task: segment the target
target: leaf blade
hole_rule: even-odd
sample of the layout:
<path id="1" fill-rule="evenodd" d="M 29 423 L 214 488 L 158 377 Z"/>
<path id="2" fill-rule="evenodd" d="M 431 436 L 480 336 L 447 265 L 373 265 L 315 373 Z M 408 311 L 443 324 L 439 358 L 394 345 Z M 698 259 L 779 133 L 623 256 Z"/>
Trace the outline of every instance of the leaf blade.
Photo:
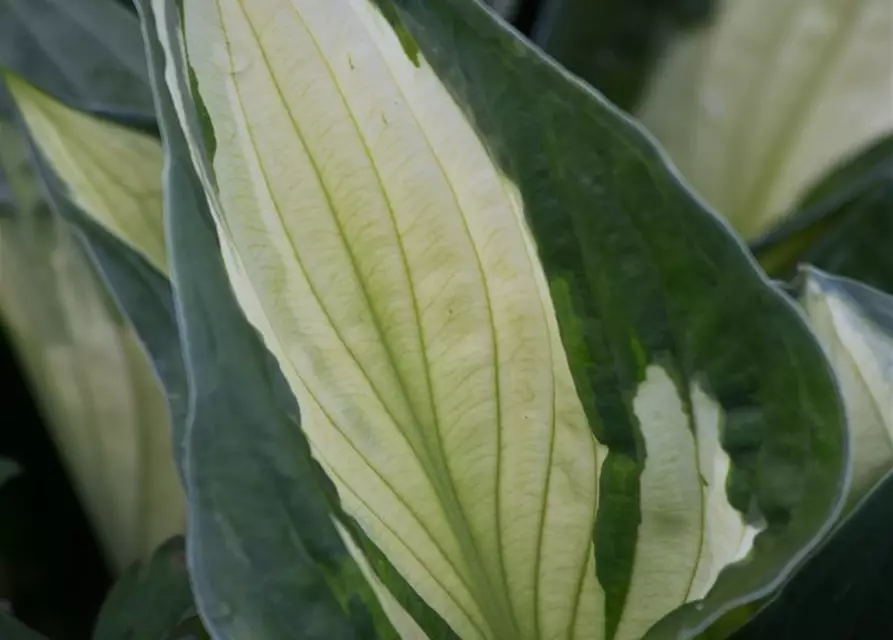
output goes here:
<path id="1" fill-rule="evenodd" d="M 893 14 L 884 0 L 862 0 L 850 3 L 824 2 L 805 4 L 794 2 L 724 2 L 711 29 L 684 40 L 669 54 L 639 112 L 644 121 L 667 148 L 682 171 L 707 200 L 749 240 L 764 234 L 789 214 L 799 198 L 825 172 L 863 146 L 893 130 L 893 117 L 886 107 L 892 87 L 889 51 Z"/>
<path id="2" fill-rule="evenodd" d="M 659 362 L 678 389 L 682 413 L 691 408 L 693 390 L 699 386 L 724 407 L 724 422 L 734 436 L 721 442 L 731 460 L 729 496 L 717 478 L 708 489 L 742 512 L 758 507 L 770 523 L 755 543 L 758 552 L 743 565 L 723 572 L 703 603 L 691 603 L 662 621 L 654 611 L 647 621 L 655 635 L 696 632 L 734 606 L 760 597 L 777 586 L 821 535 L 839 508 L 846 467 L 842 412 L 826 360 L 792 304 L 758 274 L 739 240 L 692 196 L 641 129 L 517 41 L 476 4 L 449 0 L 435 7 L 411 0 L 394 1 L 401 22 L 421 48 L 418 60 L 409 60 L 389 20 L 363 22 L 367 39 L 383 38 L 408 103 L 426 91 L 441 98 L 431 145 L 448 147 L 459 131 L 477 136 L 486 153 L 471 156 L 489 179 L 496 171 L 522 230 L 529 215 L 553 293 L 564 288 L 568 299 L 557 319 L 592 431 L 609 453 L 599 456 L 600 495 L 593 564 L 581 552 L 572 565 L 543 562 L 556 576 L 561 605 L 516 588 L 520 581 L 500 578 L 498 559 L 467 583 L 499 583 L 504 595 L 477 586 L 470 589 L 489 631 L 518 629 L 530 637 L 551 632 L 614 636 L 627 614 L 643 602 L 626 602 L 635 578 L 635 543 L 621 547 L 634 536 L 640 520 L 639 489 L 644 458 L 636 412 L 631 405 L 648 365 Z M 221 39 L 221 19 L 215 8 L 186 15 L 187 45 L 169 43 L 168 55 L 187 49 L 196 67 L 197 88 L 169 75 L 169 87 L 185 104 L 191 93 L 205 104 L 215 126 L 215 163 L 238 141 L 247 160 L 239 177 L 258 186 L 238 207 L 255 198 L 262 201 L 262 225 L 277 219 L 246 125 L 245 102 L 273 89 L 256 41 L 280 33 L 292 8 L 283 6 L 257 30 L 245 25 L 238 4 L 227 3 L 225 21 L 240 20 L 239 31 Z M 229 189 L 237 171 L 218 181 L 209 157 L 193 152 L 217 222 L 231 278 L 246 314 L 264 335 L 294 388 L 301 390 L 301 380 L 288 372 L 289 358 L 267 315 L 286 314 L 292 290 L 281 282 L 264 292 L 260 263 L 281 278 L 283 256 L 291 256 L 286 233 L 265 238 L 254 226 L 236 227 L 217 188 Z M 414 588 L 454 625 L 466 625 L 462 611 L 409 570 L 409 556 L 394 546 L 385 548 Z M 303 115 L 329 109 L 345 111 L 333 90 L 314 105 L 303 96 L 293 96 Z M 323 9 L 308 0 L 300 10 L 320 20 L 311 31 L 327 37 L 345 26 L 326 21 Z M 267 132 L 267 156 L 294 159 L 295 151 Z M 339 155 L 334 144 L 316 160 L 356 162 L 358 147 Z M 179 114 L 194 147 L 200 147 L 203 133 L 196 120 Z M 327 84 L 333 75 L 316 56 L 310 79 Z M 305 202 L 323 202 L 318 192 L 292 209 L 294 218 L 315 213 Z M 348 74 L 355 61 L 331 56 L 337 74 Z M 364 104 L 396 108 L 373 91 Z M 314 168 L 305 158 L 302 175 L 325 174 L 326 166 Z M 258 109 L 247 117 L 274 121 L 279 115 Z M 299 393 L 304 412 L 323 404 Z M 338 136 L 352 126 L 348 118 L 332 125 Z M 343 2 L 365 18 L 368 4 Z M 297 165 L 283 161 L 273 174 L 282 185 L 284 168 Z M 315 452 L 331 474 L 333 466 L 317 445 Z M 531 102 L 524 88 L 531 85 L 543 99 Z M 249 252 L 237 234 L 256 238 Z M 684 603 L 670 598 L 661 609 L 667 611 Z M 679 247 L 689 246 L 696 237 L 691 254 L 677 256 Z M 221 118 L 221 104 L 233 107 L 229 119 Z M 409 126 L 386 115 L 383 125 Z M 245 82 L 255 91 L 235 91 L 236 82 Z M 790 359 L 777 366 L 779 349 Z M 321 114 L 320 122 L 332 122 L 332 114 Z M 335 382 L 352 391 L 357 383 Z M 618 548 L 626 555 L 612 563 Z M 659 503 L 646 506 L 659 514 Z"/>
<path id="3" fill-rule="evenodd" d="M 435 8 L 410 0 L 398 4 L 422 51 L 467 112 L 502 168 L 519 184 L 549 280 L 567 282 L 575 318 L 559 313 L 565 345 L 596 436 L 614 450 L 616 460 L 638 463 L 636 431 L 629 426 L 628 397 L 616 389 L 635 389 L 649 359 L 669 366 L 682 395 L 699 385 L 725 409 L 723 447 L 732 459 L 728 502 L 746 510 L 749 490 L 770 520 L 769 529 L 754 542 L 757 552 L 740 567 L 727 567 L 703 602 L 688 604 L 650 629 L 654 635 L 698 632 L 727 609 L 774 589 L 822 534 L 838 511 L 846 470 L 844 425 L 837 393 L 827 364 L 796 309 L 758 274 L 739 241 L 693 196 L 647 134 L 593 94 L 495 28 L 475 3 L 451 2 Z M 826 498 L 788 492 L 784 486 L 792 476 L 821 490 Z M 789 509 L 795 514 L 785 535 L 771 523 Z M 580 323 L 584 349 L 564 329 L 573 322 Z M 522 98 L 533 85 L 539 95 L 556 97 L 531 102 Z M 607 524 L 600 513 L 596 522 L 596 551 L 599 555 L 598 527 Z M 779 367 L 779 348 L 791 359 Z M 615 549 L 605 541 L 603 560 Z M 603 483 L 601 505 L 610 496 Z M 823 460 L 810 462 L 806 449 Z M 683 245 L 693 249 L 680 257 Z"/>
<path id="4" fill-rule="evenodd" d="M 104 551 L 119 571 L 181 529 L 185 512 L 174 469 L 170 463 L 170 435 L 166 401 L 132 326 L 124 322 L 106 293 L 105 287 L 71 229 L 50 210 L 50 204 L 41 197 L 23 202 L 13 216 L 0 216 L 3 267 L 0 303 L 4 319 L 42 403 L 62 455 L 74 478 L 77 491 L 99 533 Z M 24 169 L 22 181 L 34 188 L 36 177 L 28 166 L 23 136 L 6 122 L 0 133 L 5 160 L 20 162 L 19 168 L 3 167 L 11 174 Z"/>
<path id="5" fill-rule="evenodd" d="M 190 157 L 198 151 L 179 132 L 178 113 L 188 106 L 171 99 L 160 76 L 165 63 L 166 17 L 177 17 L 146 1 L 139 5 L 155 89 L 166 153 L 166 222 L 173 261 L 173 277 L 194 406 L 186 431 L 185 477 L 192 497 L 189 563 L 196 586 L 197 603 L 210 628 L 219 633 L 253 636 L 393 638 L 396 633 L 344 545 L 365 543 L 338 506 L 338 498 L 316 465 L 299 430 L 298 410 L 277 365 L 239 311 L 226 277 L 198 176 L 190 165 Z M 174 58 L 166 70 L 178 72 Z M 246 374 L 246 367 L 257 375 L 253 381 Z M 226 424 L 227 430 L 217 430 L 216 424 Z"/>
<path id="6" fill-rule="evenodd" d="M 508 189 L 493 171 L 479 187 L 444 150 L 446 139 L 388 123 L 419 119 L 461 122 L 461 113 L 443 105 L 431 82 L 432 100 L 424 98 L 411 75 L 417 69 L 400 42 L 375 36 L 388 23 L 365 3 L 352 4 L 343 29 L 333 29 L 319 9 L 270 4 L 205 3 L 186 6 L 186 38 L 201 93 L 218 130 L 215 166 L 226 222 L 243 257 L 248 228 L 258 222 L 279 230 L 296 253 L 299 267 L 282 273 L 286 287 L 303 291 L 288 304 L 303 306 L 320 345 L 283 364 L 305 410 L 317 403 L 328 416 L 317 414 L 303 425 L 324 465 L 332 470 L 347 506 L 389 556 L 402 559 L 401 571 L 426 584 L 427 597 L 446 604 L 458 633 L 517 635 L 520 615 L 529 627 L 540 606 L 523 605 L 536 583 L 568 563 L 585 562 L 591 526 L 594 459 L 578 453 L 592 447 L 581 413 L 574 407 L 572 385 L 556 354 L 555 373 L 537 373 L 539 359 L 549 360 L 558 340 L 532 252 Z M 316 88 L 330 98 L 322 108 L 316 93 L 300 96 L 299 88 L 284 82 L 287 57 L 267 59 L 265 51 L 273 46 L 255 24 L 274 9 L 282 30 L 290 29 L 294 60 L 309 56 L 307 74 L 324 79 Z M 563 549 L 553 548 L 540 576 L 521 575 L 517 586 L 505 578 L 506 569 L 520 564 L 501 557 L 510 552 L 517 558 L 537 553 L 537 519 L 547 513 L 564 527 Z M 401 542 L 363 509 L 363 505 L 413 531 L 405 538 L 425 550 L 421 567 L 397 551 Z M 385 149 L 407 134 L 424 163 L 375 165 Z M 320 214 L 296 227 L 282 208 L 288 184 L 308 185 L 295 196 Z M 530 519 L 512 549 L 503 543 L 500 500 L 513 501 L 513 519 Z M 365 92 L 377 105 L 413 91 L 416 103 L 378 114 L 352 108 Z M 499 462 L 494 476 L 489 456 L 514 458 L 503 464 L 531 487 L 501 492 Z M 259 281 L 252 283 L 274 328 L 270 343 L 289 332 L 286 316 L 269 314 L 271 295 Z M 555 430 L 556 450 L 571 478 L 568 485 L 545 483 Z M 374 450 L 358 448 L 368 427 L 349 416 L 362 414 L 389 428 L 375 431 L 382 444 Z M 249 203 L 246 175 L 265 192 L 255 215 L 233 209 L 233 202 Z M 319 359 L 314 371 L 337 370 L 338 386 L 307 369 L 316 351 L 336 354 L 325 364 Z M 417 224 L 426 230 L 439 220 L 434 247 L 401 231 Z M 324 144 L 345 145 L 337 168 L 324 166 Z M 457 143 L 479 163 L 486 154 L 474 137 L 465 136 Z M 554 393 L 565 414 L 552 427 L 549 406 L 538 398 Z M 523 421 L 532 426 L 515 445 L 502 425 Z M 527 507 L 516 503 L 545 490 L 565 497 Z M 431 175 L 427 190 L 400 191 L 399 184 L 420 181 L 418 166 Z M 311 110 L 328 120 L 308 129 L 294 114 Z M 537 401 L 524 403 L 513 379 L 536 388 Z M 245 154 L 244 164 L 234 153 L 225 130 L 237 131 Z M 352 213 L 359 207 L 374 207 L 381 216 L 374 225 Z M 435 271 L 434 261 L 466 261 L 472 268 Z M 462 358 L 428 359 L 465 341 Z M 225 54 L 231 73 L 215 75 L 215 52 Z M 515 318 L 520 340 L 496 328 L 508 318 Z M 308 177 L 292 182 L 274 167 L 290 166 Z M 517 377 L 501 373 L 498 352 L 522 354 L 504 363 Z M 349 42 L 359 44 L 337 64 L 331 53 Z M 471 206 L 488 198 L 488 216 L 470 217 Z M 566 600 L 576 584 L 552 581 Z M 422 222 L 408 217 L 407 198 L 413 198 Z M 568 604 L 550 608 L 559 628 Z M 480 344 L 479 365 L 467 362 L 473 343 Z M 281 151 L 269 165 L 257 147 Z M 325 291 L 323 282 L 342 281 L 342 290 Z M 354 298 L 358 306 L 345 310 L 334 302 Z M 435 575 L 448 585 L 446 593 L 434 590 Z M 365 313 L 372 321 L 364 326 L 349 319 Z M 279 131 L 294 143 L 287 148 L 275 140 Z M 273 95 L 273 106 L 263 106 L 255 96 Z M 372 75 L 385 85 L 371 85 L 358 79 Z M 399 476 L 418 479 L 399 488 Z M 488 236 L 500 249 L 484 250 Z M 552 509 L 566 509 L 578 516 L 558 515 Z M 445 314 L 454 312 L 455 322 L 441 322 Z M 286 337 L 288 349 L 302 344 Z M 355 400 L 337 390 L 349 387 Z M 345 283 L 336 273 L 351 273 Z M 257 275 L 258 262 L 247 267 Z M 484 425 L 493 419 L 496 432 Z"/>
<path id="7" fill-rule="evenodd" d="M 867 286 L 848 279 L 835 277 L 811 268 L 805 272 L 801 299 L 817 335 L 827 350 L 841 387 L 847 411 L 851 434 L 852 478 L 847 500 L 848 510 L 865 496 L 893 467 L 893 384 L 889 375 L 893 361 L 893 298 Z"/>

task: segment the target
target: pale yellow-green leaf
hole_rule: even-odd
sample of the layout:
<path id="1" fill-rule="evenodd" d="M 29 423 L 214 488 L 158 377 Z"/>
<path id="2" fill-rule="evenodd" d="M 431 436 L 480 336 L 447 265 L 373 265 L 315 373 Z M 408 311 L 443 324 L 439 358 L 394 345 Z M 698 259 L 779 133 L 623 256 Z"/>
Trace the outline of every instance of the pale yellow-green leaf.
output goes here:
<path id="1" fill-rule="evenodd" d="M 122 570 L 135 560 L 147 557 L 160 542 L 182 531 L 185 525 L 185 501 L 174 466 L 167 403 L 154 372 L 134 332 L 111 303 L 99 279 L 70 229 L 53 215 L 36 195 L 18 142 L 10 128 L 0 126 L 0 149 L 4 170 L 18 199 L 0 202 L 0 320 L 27 375 L 59 451 L 106 554 L 115 570 Z"/>
<path id="2" fill-rule="evenodd" d="M 344 506 L 422 597 L 464 637 L 554 637 L 575 628 L 576 637 L 594 637 L 602 604 L 592 559 L 596 449 L 567 367 L 545 281 L 514 187 L 496 169 L 462 113 L 423 59 L 416 68 L 383 17 L 366 1 L 192 1 L 185 6 L 186 46 L 216 136 L 217 223 L 240 300 L 276 355 L 301 404 L 304 429 L 315 454 L 336 483 Z"/>
<path id="3" fill-rule="evenodd" d="M 804 192 L 832 168 L 881 135 L 893 132 L 893 4 L 888 0 L 722 0 L 717 3 L 717 15 L 709 28 L 691 33 L 675 43 L 655 73 L 638 114 L 669 152 L 682 173 L 716 210 L 722 214 L 749 240 L 767 231 L 790 212 Z"/>
<path id="4" fill-rule="evenodd" d="M 852 507 L 893 468 L 893 332 L 890 327 L 883 327 L 866 314 L 859 302 L 850 295 L 851 290 L 862 291 L 893 313 L 893 298 L 854 282 L 828 276 L 816 270 L 809 270 L 802 300 L 816 334 L 825 347 L 837 377 L 845 403 L 851 438 L 852 476 L 847 506 Z"/>
<path id="5" fill-rule="evenodd" d="M 163 235 L 161 174 L 163 161 L 160 143 L 147 135 L 99 119 L 68 107 L 13 75 L 6 75 L 7 84 L 39 149 L 66 186 L 74 202 L 106 229 L 141 254 L 157 269 L 164 274 L 168 272 Z"/>

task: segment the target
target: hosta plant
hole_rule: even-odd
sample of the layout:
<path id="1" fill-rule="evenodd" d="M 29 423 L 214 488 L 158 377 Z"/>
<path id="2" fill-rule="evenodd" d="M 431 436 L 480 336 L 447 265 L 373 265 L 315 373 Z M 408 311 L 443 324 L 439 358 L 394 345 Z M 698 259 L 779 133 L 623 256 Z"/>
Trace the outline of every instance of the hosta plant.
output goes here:
<path id="1" fill-rule="evenodd" d="M 181 481 L 187 504 L 184 551 L 171 542 L 145 561 L 142 575 L 184 585 L 187 572 L 195 609 L 172 586 L 166 600 L 153 580 L 125 576 L 102 612 L 97 637 L 125 638 L 168 620 L 171 638 L 202 632 L 216 638 L 556 638 L 616 639 L 696 637 L 773 596 L 884 477 L 892 464 L 887 301 L 882 294 L 815 270 L 804 270 L 797 289 L 784 290 L 763 273 L 733 229 L 694 193 L 645 129 L 474 0 L 140 0 L 140 26 L 159 137 L 132 128 L 153 122 L 133 109 L 94 103 L 9 63 L 4 74 L 13 118 L 34 146 L 34 162 L 59 222 L 76 232 L 149 358 L 167 395 L 172 442 L 167 478 Z"/>
<path id="2" fill-rule="evenodd" d="M 153 551 L 156 546 L 181 531 L 185 521 L 185 507 L 170 454 L 171 440 L 167 403 L 135 332 L 124 320 L 75 236 L 49 209 L 30 170 L 22 140 L 9 121 L 0 121 L 0 165 L 10 185 L 9 199 L 0 200 L 0 320 L 16 346 L 22 362 L 42 402 L 52 434 L 111 566 L 118 572 Z"/>

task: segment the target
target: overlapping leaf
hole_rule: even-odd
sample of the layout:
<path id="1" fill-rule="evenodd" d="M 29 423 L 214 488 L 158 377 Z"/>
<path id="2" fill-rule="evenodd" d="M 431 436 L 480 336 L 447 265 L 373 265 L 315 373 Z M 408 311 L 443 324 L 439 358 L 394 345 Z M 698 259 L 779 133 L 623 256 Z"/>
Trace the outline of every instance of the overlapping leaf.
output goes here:
<path id="1" fill-rule="evenodd" d="M 151 115 L 152 105 L 138 22 L 135 16 L 114 0 L 1 0 L 0 5 L 0 68 L 14 72 L 42 90 L 65 102 L 93 111 Z M 8 107 L 0 95 L 0 111 Z"/>
<path id="2" fill-rule="evenodd" d="M 173 632 L 196 615 L 188 576 L 183 538 L 177 537 L 163 543 L 149 558 L 128 568 L 110 592 L 100 612 L 93 636 L 93 640 L 180 640 L 180 636 Z"/>
<path id="3" fill-rule="evenodd" d="M 838 278 L 811 269 L 805 272 L 802 301 L 816 334 L 827 350 L 844 398 L 851 438 L 852 474 L 848 503 L 850 507 L 863 498 L 893 467 L 893 298 L 854 281 Z"/>
<path id="4" fill-rule="evenodd" d="M 887 0 L 817 0 L 809 3 L 796 0 L 724 0 L 711 27 L 679 41 L 658 71 L 639 114 L 666 147 L 679 168 L 705 198 L 748 239 L 755 239 L 779 223 L 823 174 L 877 138 L 893 131 L 893 110 L 890 101 L 893 90 L 893 8 Z"/>
<path id="5" fill-rule="evenodd" d="M 151 353 L 155 369 L 167 388 L 182 389 L 185 381 L 171 293 L 166 277 L 155 270 L 163 263 L 158 246 L 159 235 L 150 229 L 124 239 L 125 245 L 138 246 L 155 257 L 155 269 L 106 231 L 117 227 L 108 224 L 122 214 L 101 197 L 97 207 L 106 214 L 94 220 L 74 203 L 96 208 L 96 193 L 83 200 L 86 191 L 98 185 L 109 189 L 118 197 L 135 185 L 131 194 L 154 202 L 156 226 L 160 221 L 159 178 L 160 150 L 135 135 L 129 136 L 146 154 L 134 160 L 134 150 L 121 149 L 122 142 L 102 145 L 116 131 L 55 105 L 50 111 L 75 122 L 72 130 L 66 130 L 61 140 L 44 139 L 45 152 L 65 142 L 72 148 L 74 136 L 88 134 L 86 149 L 74 147 L 75 165 L 70 157 L 54 154 L 53 160 L 65 170 L 69 185 L 60 180 L 47 159 L 36 153 L 35 160 L 54 212 L 76 226 L 122 311 L 134 325 L 144 347 Z M 113 0 L 2 0 L 0 28 L 5 36 L 0 44 L 0 68 L 19 77 L 56 99 L 150 133 L 155 129 L 153 103 L 138 18 L 121 3 Z M 179 433 L 186 411 L 186 393 L 168 393 L 176 443 L 181 440 Z M 148 213 L 148 219 L 154 219 L 147 202 L 130 203 L 129 209 Z M 44 133 L 50 133 L 62 122 L 44 118 Z M 89 155 L 96 135 L 105 153 Z M 130 220 L 129 230 L 145 228 L 144 221 Z M 128 171 L 141 166 L 147 173 L 134 175 Z M 0 100 L 12 102 L 4 90 Z"/>
<path id="6" fill-rule="evenodd" d="M 890 582 L 893 571 L 893 540 L 890 533 L 893 522 L 893 474 L 889 474 L 837 527 L 834 534 L 780 592 L 748 624 L 731 636 L 729 640 L 763 640 L 767 638 L 883 638 L 893 635 L 893 620 L 889 613 L 893 598 Z"/>
<path id="7" fill-rule="evenodd" d="M 811 553 L 809 559 L 783 588 L 760 605 L 741 609 L 722 626 L 728 633 L 708 638 L 725 638 L 733 630 L 735 640 L 769 637 L 857 636 L 872 628 L 877 633 L 891 625 L 883 603 L 893 561 L 893 544 L 890 537 L 893 515 L 889 505 L 893 489 L 893 393 L 890 388 L 893 383 L 893 298 L 858 282 L 829 275 L 810 267 L 801 273 L 800 300 L 832 363 L 845 403 L 851 442 L 852 476 L 844 515 L 824 542 Z"/>
<path id="8" fill-rule="evenodd" d="M 793 277 L 799 263 L 807 263 L 840 276 L 856 279 L 888 293 L 893 293 L 893 255 L 888 249 L 893 236 L 893 134 L 875 141 L 853 159 L 845 161 L 829 175 L 822 178 L 798 205 L 794 214 L 764 236 L 752 242 L 752 250 L 763 267 L 774 277 Z"/>
<path id="9" fill-rule="evenodd" d="M 63 222 L 51 213 L 27 167 L 22 139 L 8 123 L 3 123 L 1 149 L 4 156 L 4 168 L 20 198 L 10 214 L 0 217 L 0 278 L 0 313 L 48 418 L 54 438 L 105 549 L 115 567 L 121 569 L 182 528 L 184 515 L 183 497 L 173 470 L 167 403 L 133 329 L 123 321 L 75 236 Z"/>
<path id="10" fill-rule="evenodd" d="M 127 243 L 163 274 L 167 274 L 167 267 L 162 229 L 161 184 L 162 155 L 159 142 L 148 136 L 76 111 L 58 102 L 15 76 L 9 75 L 7 79 L 9 89 L 36 143 L 54 171 L 65 185 L 72 201 L 110 232 Z"/>

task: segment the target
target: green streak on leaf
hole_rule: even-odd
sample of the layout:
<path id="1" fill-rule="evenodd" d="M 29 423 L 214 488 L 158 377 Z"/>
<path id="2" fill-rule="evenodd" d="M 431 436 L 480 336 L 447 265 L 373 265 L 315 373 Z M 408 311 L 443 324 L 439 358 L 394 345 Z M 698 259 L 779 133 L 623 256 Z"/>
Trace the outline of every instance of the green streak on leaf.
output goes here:
<path id="1" fill-rule="evenodd" d="M 430 607 L 418 595 L 394 567 L 388 559 L 355 523 L 346 518 L 342 522 L 347 526 L 354 540 L 363 551 L 378 578 L 406 611 L 413 618 L 426 634 L 427 638 L 431 640 L 459 640 L 458 635 L 454 633 L 439 614 Z"/>
<path id="2" fill-rule="evenodd" d="M 417 68 L 420 64 L 420 52 L 418 44 L 413 36 L 406 27 L 393 0 L 373 0 L 375 4 L 379 9 L 384 17 L 394 30 L 407 56 Z"/>
<path id="3" fill-rule="evenodd" d="M 635 556 L 637 538 L 636 533 L 641 522 L 640 501 L 640 487 L 641 465 L 634 459 L 621 453 L 610 452 L 604 462 L 600 479 L 600 498 L 596 522 L 595 549 L 598 560 L 597 575 L 605 593 L 606 623 L 604 631 L 608 640 L 614 639 L 626 602 Z"/>
<path id="4" fill-rule="evenodd" d="M 216 137 L 212 123 L 206 107 L 201 97 L 198 87 L 198 82 L 193 69 L 188 67 L 189 84 L 192 98 L 199 123 L 201 127 L 202 139 L 209 158 L 213 158 L 216 151 Z"/>
<path id="5" fill-rule="evenodd" d="M 574 298 L 570 289 L 571 285 L 569 279 L 558 276 L 550 279 L 550 291 L 559 325 L 563 343 L 570 367 L 575 380 L 586 380 L 589 376 L 588 371 L 594 366 L 591 360 L 584 333 L 585 329 L 581 320 L 574 310 Z M 596 402 L 592 388 L 588 385 L 578 385 L 577 392 L 589 416 L 596 412 Z"/>

